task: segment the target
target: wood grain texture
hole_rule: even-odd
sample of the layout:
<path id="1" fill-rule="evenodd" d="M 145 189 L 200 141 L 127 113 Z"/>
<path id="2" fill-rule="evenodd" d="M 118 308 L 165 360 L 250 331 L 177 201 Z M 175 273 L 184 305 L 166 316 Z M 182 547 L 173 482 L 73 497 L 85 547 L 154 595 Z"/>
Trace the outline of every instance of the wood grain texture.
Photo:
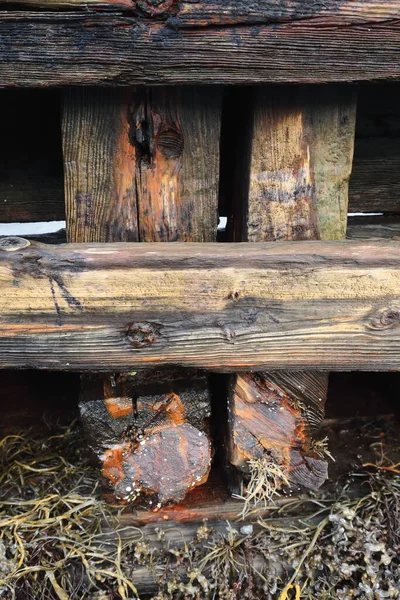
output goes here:
<path id="1" fill-rule="evenodd" d="M 74 89 L 65 94 L 63 125 L 66 203 L 68 238 L 70 242 L 147 241 L 215 241 L 218 220 L 217 207 L 219 167 L 220 103 L 221 97 L 219 89 L 192 88 L 129 90 Z"/>
<path id="2" fill-rule="evenodd" d="M 249 172 L 238 198 L 239 204 L 246 207 L 234 228 L 235 239 L 259 242 L 275 240 L 340 239 L 345 237 L 348 207 L 348 187 L 353 155 L 356 111 L 356 96 L 352 88 L 331 87 L 322 89 L 310 87 L 296 89 L 259 87 L 254 94 L 250 107 L 247 148 L 242 159 L 244 168 Z M 327 477 L 327 461 L 313 449 L 313 436 L 321 427 L 328 388 L 328 374 L 321 372 L 308 373 L 298 372 L 274 374 L 266 372 L 233 376 L 229 400 L 229 462 L 244 472 L 248 469 L 248 461 L 266 455 L 280 467 L 292 483 L 314 489 L 319 488 Z"/>
<path id="3" fill-rule="evenodd" d="M 266 457 L 280 467 L 291 484 L 317 490 L 327 478 L 327 463 L 323 455 L 313 449 L 312 436 L 321 428 L 327 391 L 327 378 L 320 377 L 321 373 L 292 372 L 273 375 L 264 373 L 256 374 L 237 374 L 232 377 L 229 401 L 229 459 L 234 466 L 245 472 L 249 471 L 248 460 Z"/>
<path id="4" fill-rule="evenodd" d="M 31 367 L 67 370 L 129 370 L 133 367 L 175 364 L 221 370 L 316 370 L 399 370 L 400 266 L 400 243 L 395 241 L 351 242 L 307 242 L 256 244 L 126 244 L 46 246 L 34 243 L 26 245 L 14 240 L 0 240 L 1 319 L 0 367 Z"/>
<path id="5" fill-rule="evenodd" d="M 34 8 L 55 9 L 79 8 L 83 10 L 101 10 L 124 9 L 134 11 L 138 14 L 156 16 L 173 21 L 175 27 L 193 27 L 215 25 L 229 25 L 254 24 L 319 18 L 344 22 L 353 22 L 362 23 L 371 19 L 382 21 L 399 17 L 399 7 L 396 0 L 318 0 L 311 3 L 304 0 L 291 0 L 283 2 L 279 0 L 224 0 L 220 2 L 213 0 L 194 1 L 190 0 L 175 2 L 171 0 L 163 0 L 159 2 L 127 0 L 1 0 L 0 5 L 25 6 Z"/>
<path id="6" fill-rule="evenodd" d="M 34 9 L 55 10 L 60 9 L 64 10 L 69 9 L 81 9 L 86 11 L 93 10 L 121 10 L 134 9 L 137 3 L 133 0 L 0 0 L 0 6 L 15 8 L 16 7 L 25 7 Z"/>
<path id="7" fill-rule="evenodd" d="M 64 92 L 63 132 L 64 176 L 68 242 L 81 242 L 138 241 L 138 219 L 135 170 L 136 164 L 136 155 L 130 140 L 130 125 L 128 119 L 128 107 L 131 96 L 128 90 L 109 90 L 75 89 Z"/>
<path id="8" fill-rule="evenodd" d="M 243 159 L 243 169 L 250 169 L 248 185 L 243 186 L 237 203 L 245 209 L 240 222 L 235 225 L 235 239 L 253 241 L 321 239 L 341 239 L 345 237 L 348 202 L 348 183 L 352 166 L 356 110 L 355 92 L 349 88 L 332 87 L 326 88 L 303 87 L 299 89 L 258 87 L 250 107 L 253 115 L 249 128 L 249 156 Z"/>
<path id="9" fill-rule="evenodd" d="M 138 94 L 131 107 L 132 127 L 136 141 L 137 191 L 138 197 L 139 241 L 189 241 L 204 242 L 215 241 L 218 221 L 219 148 L 221 113 L 221 90 L 213 88 L 188 87 L 184 88 L 147 88 Z"/>
<path id="10" fill-rule="evenodd" d="M 112 494 L 113 502 L 134 503 L 143 507 L 154 508 L 159 504 L 181 501 L 188 492 L 206 481 L 210 470 L 212 453 L 209 435 L 210 397 L 207 378 L 203 373 L 170 369 L 138 373 L 107 376 L 100 380 L 100 376 L 84 377 L 80 405 L 80 412 L 89 445 L 96 453 L 102 464 L 102 474 L 108 485 L 108 494 Z"/>
<path id="11" fill-rule="evenodd" d="M 183 84 L 215 83 L 224 84 L 281 82 L 300 83 L 393 80 L 400 80 L 400 23 L 395 19 L 382 22 L 371 19 L 361 27 L 357 24 L 340 25 L 319 21 L 235 27 L 214 26 L 177 29 L 171 24 L 148 20 L 117 13 L 41 12 L 4 12 L 0 12 L 0 32 L 2 43 L 0 50 L 0 81 L 2 87 L 30 86 L 97 85 L 114 86 L 136 84 Z"/>
<path id="12" fill-rule="evenodd" d="M 220 2 L 213 0 L 206 0 L 193 2 L 189 0 L 180 3 L 174 22 L 180 27 L 219 25 L 262 24 L 260 23 L 294 21 L 308 19 L 316 19 L 348 23 L 357 22 L 362 23 L 370 20 L 383 21 L 399 17 L 400 8 L 396 0 L 385 0 L 381 2 L 374 0 L 327 0 L 318 0 L 314 2 L 308 2 L 304 0 L 291 0 L 283 2 L 279 0 L 224 0 Z"/>

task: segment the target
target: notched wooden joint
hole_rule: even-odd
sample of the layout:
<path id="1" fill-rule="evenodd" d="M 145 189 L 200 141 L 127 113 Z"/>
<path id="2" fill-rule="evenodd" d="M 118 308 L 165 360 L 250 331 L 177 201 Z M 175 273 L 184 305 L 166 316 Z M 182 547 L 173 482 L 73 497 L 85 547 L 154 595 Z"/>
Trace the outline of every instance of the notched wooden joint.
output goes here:
<path id="1" fill-rule="evenodd" d="M 162 326 L 158 324 L 150 322 L 139 322 L 128 325 L 126 334 L 126 338 L 133 347 L 137 349 L 145 348 L 152 345 L 160 335 Z"/>
<path id="2" fill-rule="evenodd" d="M 392 328 L 400 326 L 400 309 L 396 307 L 390 307 L 383 310 L 378 316 L 373 319 L 369 325 L 370 329 L 379 330 Z"/>
<path id="3" fill-rule="evenodd" d="M 0 239 L 0 250 L 9 251 L 15 251 L 23 249 L 31 245 L 29 241 L 23 238 L 17 237 L 7 237 Z"/>

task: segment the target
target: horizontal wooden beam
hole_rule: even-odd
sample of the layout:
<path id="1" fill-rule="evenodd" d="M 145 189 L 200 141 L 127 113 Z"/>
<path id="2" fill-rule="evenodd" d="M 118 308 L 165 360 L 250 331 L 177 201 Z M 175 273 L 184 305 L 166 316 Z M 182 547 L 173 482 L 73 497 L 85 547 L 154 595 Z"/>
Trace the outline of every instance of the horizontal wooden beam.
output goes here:
<path id="1" fill-rule="evenodd" d="M 15 238 L 3 238 L 0 242 L 0 367 L 75 370 L 122 370 L 168 364 L 192 366 L 221 371 L 268 369 L 400 370 L 400 241 L 353 242 L 314 242 L 226 244 L 79 244 L 48 246 Z"/>
<path id="2" fill-rule="evenodd" d="M 126 10 L 173 20 L 175 27 L 194 27 L 208 25 L 235 25 L 290 21 L 319 18 L 331 21 L 335 19 L 339 22 L 354 22 L 363 23 L 371 19 L 382 21 L 399 17 L 399 6 L 397 0 L 331 0 L 316 0 L 312 2 L 305 0 L 291 0 L 284 2 L 280 0 L 247 0 L 243 3 L 236 0 L 178 0 L 162 0 L 158 2 L 130 0 L 0 0 L 0 6 L 18 6 L 49 10 L 66 9 L 99 10 Z"/>
<path id="3" fill-rule="evenodd" d="M 349 217 L 347 225 L 347 239 L 353 239 L 351 240 L 361 239 L 365 240 L 375 238 L 393 239 L 400 240 L 400 216 L 384 216 L 362 217 L 357 216 L 355 217 Z"/>
<path id="4" fill-rule="evenodd" d="M 175 27 L 173 18 L 164 22 L 122 13 L 42 12 L 26 12 L 4 11 L 0 13 L 0 83 L 1 87 L 14 86 L 106 85 L 199 83 L 242 84 L 270 82 L 314 83 L 383 80 L 400 80 L 400 22 L 394 18 L 382 21 L 371 14 L 361 26 L 358 22 L 341 24 L 334 17 L 277 24 L 242 25 L 237 27 L 199 23 L 194 27 Z"/>

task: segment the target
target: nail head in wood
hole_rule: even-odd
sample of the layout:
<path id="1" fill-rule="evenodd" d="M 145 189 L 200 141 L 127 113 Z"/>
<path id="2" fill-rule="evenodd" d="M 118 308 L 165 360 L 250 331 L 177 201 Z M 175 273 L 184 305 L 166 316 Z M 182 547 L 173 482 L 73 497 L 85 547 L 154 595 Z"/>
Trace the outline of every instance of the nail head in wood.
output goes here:
<path id="1" fill-rule="evenodd" d="M 15 251 L 23 249 L 30 246 L 30 242 L 24 238 L 16 237 L 7 237 L 0 239 L 0 250 L 7 251 Z"/>

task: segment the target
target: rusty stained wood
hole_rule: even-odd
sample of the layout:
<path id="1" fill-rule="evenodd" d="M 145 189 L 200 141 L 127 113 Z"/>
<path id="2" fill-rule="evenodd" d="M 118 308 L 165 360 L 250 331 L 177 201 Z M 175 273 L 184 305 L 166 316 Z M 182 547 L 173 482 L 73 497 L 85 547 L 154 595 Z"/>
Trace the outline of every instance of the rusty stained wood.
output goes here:
<path id="1" fill-rule="evenodd" d="M 116 90 L 92 89 L 69 89 L 64 95 L 63 137 L 68 240 L 73 242 L 160 241 L 215 241 L 217 232 L 220 114 L 221 91 L 216 88 L 149 88 Z M 211 444 L 206 419 L 201 423 L 201 406 L 203 418 L 210 409 L 206 378 L 194 374 L 182 384 L 182 374 L 169 370 L 146 373 L 146 386 L 139 375 L 120 374 L 114 378 L 115 388 L 109 385 L 110 377 L 98 375 L 91 382 L 83 378 L 80 411 L 90 445 L 97 449 L 103 475 L 114 501 L 142 503 L 146 497 L 148 506 L 180 501 L 189 490 L 207 480 L 211 461 Z M 198 411 L 193 411 L 193 403 L 197 403 Z M 123 411 L 114 410 L 122 403 Z"/>
<path id="2" fill-rule="evenodd" d="M 216 240 L 218 194 L 221 91 L 217 89 L 191 88 L 166 88 L 107 90 L 96 89 L 68 90 L 64 95 L 63 139 L 65 170 L 65 187 L 68 239 L 73 242 L 140 241 L 212 241 Z"/>
<path id="3" fill-rule="evenodd" d="M 133 367 L 173 364 L 224 371 L 277 369 L 382 370 L 399 370 L 400 268 L 400 243 L 395 241 L 363 242 L 308 242 L 253 244 L 106 244 L 45 246 L 31 242 L 28 246 L 1 239 L 1 308 L 0 367 L 25 367 L 76 370 L 129 370 Z"/>
<path id="4" fill-rule="evenodd" d="M 385 20 L 370 15 L 361 27 L 358 23 L 337 24 L 336 18 L 273 24 L 176 28 L 173 23 L 141 18 L 123 13 L 39 12 L 2 11 L 0 15 L 0 35 L 3 42 L 0 49 L 0 81 L 2 87 L 86 85 L 124 86 L 129 85 L 171 84 L 298 83 L 309 83 L 388 80 L 400 80 L 400 25 L 396 17 Z"/>
<path id="5" fill-rule="evenodd" d="M 242 169 L 247 175 L 239 182 L 234 233 L 235 239 L 262 242 L 274 240 L 343 239 L 346 233 L 348 205 L 348 184 L 352 166 L 356 111 L 356 97 L 354 89 L 337 87 L 318 88 L 307 86 L 296 90 L 286 87 L 275 88 L 261 87 L 256 89 L 248 108 L 249 112 L 246 151 L 239 147 Z M 327 463 L 324 456 L 313 449 L 313 437 L 321 426 L 327 394 L 328 374 L 321 372 L 305 372 L 238 374 L 232 377 L 229 398 L 229 461 L 244 472 L 248 471 L 248 460 L 267 456 L 278 465 L 293 484 L 315 489 L 321 486 L 327 476 Z"/>

